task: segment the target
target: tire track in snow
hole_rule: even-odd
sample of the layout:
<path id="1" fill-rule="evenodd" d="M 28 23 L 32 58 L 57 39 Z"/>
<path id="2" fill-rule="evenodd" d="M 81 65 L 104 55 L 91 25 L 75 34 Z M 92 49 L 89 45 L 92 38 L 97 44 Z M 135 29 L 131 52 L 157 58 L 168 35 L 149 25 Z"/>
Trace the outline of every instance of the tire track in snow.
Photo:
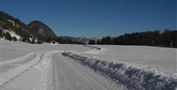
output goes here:
<path id="1" fill-rule="evenodd" d="M 42 58 L 44 54 L 42 53 L 38 54 L 37 54 L 36 58 L 35 58 L 28 63 L 27 63 L 16 68 L 9 70 L 11 71 L 5 72 L 0 74 L 1 77 L 0 88 L 4 86 L 10 82 L 14 80 L 18 77 L 22 75 L 22 74 L 26 72 L 33 67 L 42 61 Z M 25 59 L 24 56 L 23 59 Z M 11 76 L 6 76 L 9 75 Z M 27 56 L 26 58 L 28 58 Z"/>
<path id="2" fill-rule="evenodd" d="M 90 79 L 91 81 L 95 82 L 98 86 L 102 88 L 102 90 L 106 90 L 104 86 L 99 83 L 94 79 L 86 73 L 80 70 L 75 68 L 73 65 L 74 64 L 69 63 L 68 61 L 64 60 L 68 65 L 69 66 L 72 68 L 73 68 L 73 70 L 77 73 L 82 73 L 84 75 L 81 75 L 79 74 L 80 77 L 85 78 L 88 80 Z"/>
<path id="3" fill-rule="evenodd" d="M 61 53 L 56 53 L 58 54 L 54 54 L 52 59 L 54 60 L 52 61 L 54 70 L 53 75 L 55 79 L 54 80 L 55 85 L 54 85 L 55 90 L 118 90 L 116 89 L 122 90 L 122 88 L 118 88 L 114 86 L 112 85 L 114 84 L 102 82 L 98 81 L 96 81 L 100 79 L 95 79 L 95 75 L 91 75 L 94 73 L 87 73 L 90 72 L 88 69 L 83 69 L 86 68 L 78 64 L 75 64 L 78 62 L 76 62 L 71 59 L 67 57 L 62 56 Z M 103 78 L 106 80 L 108 79 Z M 107 84 L 109 85 L 106 85 Z M 113 87 L 115 88 L 112 88 Z"/>

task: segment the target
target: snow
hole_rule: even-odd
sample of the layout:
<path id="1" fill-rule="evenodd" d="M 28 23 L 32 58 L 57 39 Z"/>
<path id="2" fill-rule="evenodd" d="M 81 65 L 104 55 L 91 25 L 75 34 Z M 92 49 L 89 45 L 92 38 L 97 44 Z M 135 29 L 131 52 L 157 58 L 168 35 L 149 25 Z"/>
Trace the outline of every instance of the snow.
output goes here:
<path id="1" fill-rule="evenodd" d="M 116 85 L 115 83 L 111 82 L 108 80 L 104 78 L 102 78 L 98 75 L 95 75 L 94 72 L 92 72 L 89 70 L 85 68 L 78 63 L 75 62 L 71 59 L 63 56 L 59 53 L 57 53 L 53 55 L 53 63 L 55 82 L 55 90 L 88 90 L 121 90 L 126 90 L 126 88 L 121 85 Z"/>
<path id="2" fill-rule="evenodd" d="M 29 37 L 30 42 L 32 42 L 33 38 L 31 37 Z"/>
<path id="3" fill-rule="evenodd" d="M 12 20 L 8 19 L 8 21 L 12 23 L 13 25 L 14 26 L 15 26 L 15 22 Z"/>
<path id="4" fill-rule="evenodd" d="M 175 90 L 177 84 L 176 63 L 176 49 L 172 48 L 165 48 L 142 46 L 113 46 L 109 45 L 107 46 L 101 45 L 89 46 L 79 45 L 61 44 L 57 45 L 43 44 L 33 44 L 3 40 L 1 39 L 0 43 L 1 47 L 0 48 L 1 52 L 0 57 L 0 86 L 1 90 L 154 90 L 158 89 L 171 90 Z"/>
<path id="5" fill-rule="evenodd" d="M 22 73 L 19 73 L 14 80 L 10 81 L 1 87 L 2 89 L 3 90 L 20 90 L 18 89 L 23 90 L 53 90 L 54 86 L 53 88 L 52 78 L 51 80 L 52 76 L 50 73 L 51 73 L 51 67 L 50 69 L 51 65 L 50 60 L 49 60 L 47 55 L 51 54 L 52 53 L 54 52 L 50 52 L 48 53 L 47 53 L 40 57 L 39 61 L 37 61 L 39 62 L 35 64 L 37 65 L 34 65 L 29 68 Z M 22 71 L 22 68 L 21 69 Z M 26 81 L 23 81 L 24 80 Z"/>
<path id="6" fill-rule="evenodd" d="M 56 42 L 51 42 L 48 44 L 53 45 L 60 45 Z"/>
<path id="7" fill-rule="evenodd" d="M 8 32 L 11 36 L 12 37 L 14 37 L 18 40 L 16 41 L 20 41 L 20 39 L 21 37 L 18 35 L 12 30 L 4 30 L 4 33 Z"/>
<path id="8" fill-rule="evenodd" d="M 152 68 L 146 66 L 140 65 L 133 65 L 125 63 L 119 62 L 110 62 L 106 60 L 100 60 L 96 58 L 92 58 L 85 56 L 80 55 L 69 52 L 62 53 L 64 54 L 62 55 L 67 56 L 77 61 L 85 66 L 89 66 L 88 67 L 96 72 L 100 72 L 101 74 L 106 76 L 119 83 L 121 83 L 128 87 L 128 89 L 133 90 L 163 90 L 161 89 L 168 90 L 172 90 L 176 88 L 177 86 L 177 78 L 175 74 L 171 75 L 172 74 L 166 74 L 158 71 Z"/>
<path id="9" fill-rule="evenodd" d="M 100 54 L 104 54 L 105 51 L 106 53 L 106 49 L 104 48 L 100 48 L 92 46 L 85 45 L 87 46 L 85 47 L 90 47 L 92 49 L 85 52 L 83 53 L 87 54 L 96 55 Z M 93 50 L 93 48 L 94 48 L 94 49 Z"/>
<path id="10" fill-rule="evenodd" d="M 1 59 L 0 62 L 5 61 L 10 61 L 16 59 L 14 58 L 22 57 L 28 54 L 29 53 L 33 53 L 38 51 L 49 50 L 73 50 L 79 52 L 83 52 L 89 50 L 90 48 L 82 46 L 83 45 L 77 45 L 61 44 L 57 45 L 41 44 L 32 44 L 21 42 L 16 42 L 12 41 L 4 40 L 1 39 L 0 46 L 1 44 L 0 50 L 4 53 L 1 53 L 1 57 L 0 55 Z"/>
<path id="11" fill-rule="evenodd" d="M 29 59 L 26 58 L 34 56 L 36 54 L 34 53 L 28 53 L 27 55 L 14 59 L 10 61 L 11 60 L 3 61 L 1 62 L 0 65 L 8 64 L 18 62 L 19 64 L 20 61 L 23 62 Z M 32 58 L 30 58 L 30 59 L 31 59 Z"/>
<path id="12" fill-rule="evenodd" d="M 1 79 L 0 86 L 3 86 L 10 81 L 14 79 L 16 79 L 14 78 L 23 73 L 33 66 L 38 62 L 39 62 L 40 58 L 40 57 L 39 53 L 36 57 L 37 58 L 35 58 L 28 63 L 26 63 L 22 65 L 20 65 L 17 67 L 9 70 L 9 69 L 6 71 L 0 73 Z M 26 57 L 22 58 L 25 60 L 25 58 L 28 58 Z M 20 57 L 19 61 L 21 59 Z M 14 61 L 10 62 L 13 63 L 13 62 Z M 6 62 L 2 63 L 3 64 Z"/>
<path id="13" fill-rule="evenodd" d="M 103 52 L 99 52 L 103 54 L 95 54 L 94 56 L 99 58 L 101 59 L 105 59 L 109 61 L 115 61 L 113 62 L 120 61 L 121 61 L 132 64 L 139 64 L 146 65 L 150 67 L 156 68 L 158 71 L 168 73 L 177 73 L 177 57 L 176 59 L 177 53 L 177 49 L 173 48 L 167 48 L 157 47 L 139 46 L 131 46 L 107 45 L 98 45 L 96 46 L 107 50 Z"/>

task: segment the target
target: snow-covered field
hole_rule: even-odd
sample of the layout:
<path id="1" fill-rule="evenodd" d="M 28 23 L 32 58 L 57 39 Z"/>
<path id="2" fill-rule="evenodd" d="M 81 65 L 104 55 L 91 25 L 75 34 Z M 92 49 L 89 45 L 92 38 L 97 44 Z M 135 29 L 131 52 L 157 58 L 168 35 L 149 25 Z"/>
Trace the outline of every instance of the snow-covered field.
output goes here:
<path id="1" fill-rule="evenodd" d="M 124 46 L 106 45 L 100 45 L 95 47 L 99 47 L 103 49 L 102 52 L 91 52 L 94 50 L 91 50 L 89 54 L 94 54 L 94 56 L 104 59 L 112 61 L 121 61 L 132 64 L 140 64 L 149 66 L 155 68 L 160 71 L 163 72 L 170 72 L 174 73 L 177 72 L 177 49 L 171 48 L 152 47 L 142 46 Z"/>
<path id="2" fill-rule="evenodd" d="M 105 45 L 97 46 L 69 45 L 69 44 L 64 45 L 34 44 L 1 40 L 0 45 L 0 52 L 1 50 L 0 59 L 0 90 L 156 90 L 173 90 L 177 87 L 177 83 L 176 64 L 176 49 L 168 48 L 153 47 L 143 46 L 103 46 Z"/>

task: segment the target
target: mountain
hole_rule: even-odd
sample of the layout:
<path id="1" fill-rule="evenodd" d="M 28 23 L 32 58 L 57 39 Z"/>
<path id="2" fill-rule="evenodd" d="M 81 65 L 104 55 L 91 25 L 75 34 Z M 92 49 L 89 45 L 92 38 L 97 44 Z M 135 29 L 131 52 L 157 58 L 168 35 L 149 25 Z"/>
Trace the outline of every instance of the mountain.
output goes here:
<path id="1" fill-rule="evenodd" d="M 68 43 L 83 43 L 81 44 L 88 43 L 89 42 L 89 38 L 83 37 L 78 37 L 64 36 L 60 36 L 66 41 L 68 41 Z"/>
<path id="2" fill-rule="evenodd" d="M 26 24 L 19 20 L 19 19 L 7 14 L 8 13 L 6 13 L 2 11 L 0 11 L 0 37 L 8 40 L 20 41 L 32 43 L 38 43 L 54 41 L 58 38 L 57 37 L 56 35 L 51 28 L 42 22 L 40 21 L 35 20 L 28 24 Z"/>
<path id="3" fill-rule="evenodd" d="M 29 33 L 28 28 L 25 23 L 21 22 L 20 20 L 9 15 L 1 11 L 0 12 L 0 30 L 1 34 L 0 34 L 2 38 L 10 40 L 14 40 L 12 39 L 20 41 L 25 41 L 29 42 L 30 40 L 29 41 L 30 35 L 30 31 Z"/>
<path id="4" fill-rule="evenodd" d="M 46 42 L 47 41 L 48 42 L 52 40 L 56 40 L 57 37 L 50 27 L 49 27 L 40 21 L 34 20 L 36 21 L 32 21 L 29 25 L 28 23 L 29 31 L 41 41 L 45 41 Z"/>

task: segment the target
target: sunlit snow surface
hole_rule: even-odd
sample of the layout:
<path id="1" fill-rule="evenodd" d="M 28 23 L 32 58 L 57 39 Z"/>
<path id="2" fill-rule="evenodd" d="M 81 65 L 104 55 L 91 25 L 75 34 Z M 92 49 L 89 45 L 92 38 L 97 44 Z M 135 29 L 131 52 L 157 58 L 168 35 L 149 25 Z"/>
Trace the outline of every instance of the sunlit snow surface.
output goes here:
<path id="1" fill-rule="evenodd" d="M 172 48 L 149 47 L 147 46 L 110 46 L 112 45 L 104 46 L 105 45 L 97 46 L 69 45 L 69 44 L 64 45 L 62 44 L 57 45 L 43 44 L 32 44 L 26 43 L 1 40 L 0 45 L 1 54 L 0 55 L 0 86 L 1 90 L 128 90 L 141 90 L 145 89 L 146 90 L 155 89 L 164 90 L 169 89 L 173 90 L 177 83 L 176 64 L 176 49 Z M 72 58 L 74 54 L 78 57 Z M 70 54 L 67 53 L 70 52 Z"/>
<path id="2" fill-rule="evenodd" d="M 104 52 L 99 52 L 102 54 L 94 54 L 94 56 L 111 61 L 121 61 L 133 64 L 141 64 L 149 66 L 155 68 L 160 71 L 163 72 L 170 72 L 174 73 L 177 72 L 177 49 L 173 48 L 165 48 L 157 47 L 139 46 L 124 46 L 106 45 L 100 45 L 96 47 L 99 47 L 103 49 L 102 51 Z M 90 54 L 92 54 L 91 52 Z"/>

